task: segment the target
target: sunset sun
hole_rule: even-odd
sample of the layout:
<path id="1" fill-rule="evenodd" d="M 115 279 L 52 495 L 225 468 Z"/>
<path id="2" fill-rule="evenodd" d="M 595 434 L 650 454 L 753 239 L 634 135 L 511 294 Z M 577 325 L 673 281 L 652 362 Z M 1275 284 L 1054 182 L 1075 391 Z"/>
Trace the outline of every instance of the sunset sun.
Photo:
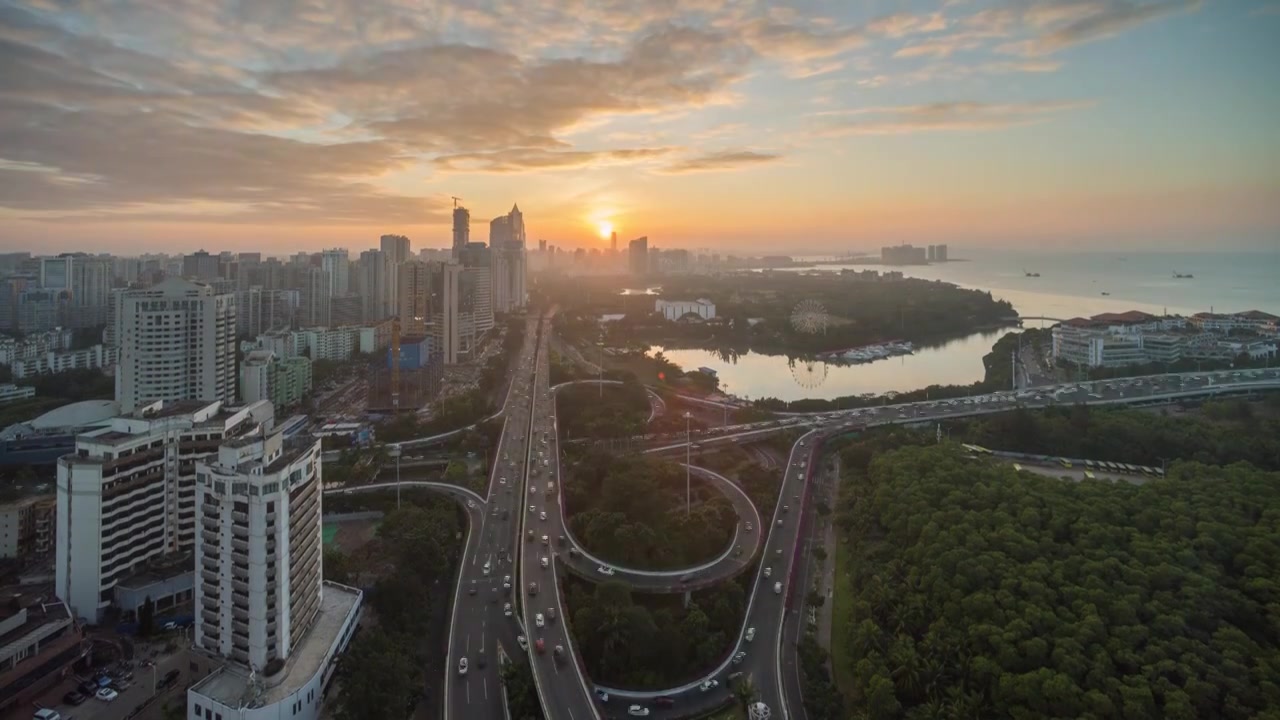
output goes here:
<path id="1" fill-rule="evenodd" d="M 609 239 L 613 231 L 613 227 L 612 223 L 605 221 L 598 222 L 598 230 L 599 236 L 603 239 Z"/>

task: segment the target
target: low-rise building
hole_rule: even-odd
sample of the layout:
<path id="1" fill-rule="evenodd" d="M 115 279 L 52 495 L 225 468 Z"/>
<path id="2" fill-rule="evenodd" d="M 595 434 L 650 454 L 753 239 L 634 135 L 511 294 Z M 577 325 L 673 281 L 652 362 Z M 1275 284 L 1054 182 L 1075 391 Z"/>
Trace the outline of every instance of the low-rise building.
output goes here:
<path id="1" fill-rule="evenodd" d="M 1244 353 L 1257 358 L 1275 354 L 1275 342 L 1262 339 L 1251 341 L 1225 337 L 1229 333 L 1243 331 L 1254 333 L 1265 327 L 1265 314 L 1254 314 L 1242 321 L 1241 315 L 1217 316 L 1204 313 L 1188 318 L 1177 316 L 1158 316 L 1138 311 L 1121 313 L 1106 313 L 1087 318 L 1074 318 L 1056 325 L 1052 330 L 1054 359 L 1065 363 L 1087 367 L 1120 367 L 1129 365 L 1155 363 L 1172 363 L 1185 359 L 1230 360 Z"/>
<path id="2" fill-rule="evenodd" d="M 7 384 L 0 384 L 0 403 L 4 403 L 27 398 L 34 397 L 36 388 L 28 386 L 20 386 L 10 383 Z"/>
<path id="3" fill-rule="evenodd" d="M 694 315 L 704 320 L 714 319 L 716 315 L 716 306 L 710 299 L 701 298 L 696 300 L 686 301 L 672 301 L 660 299 L 655 301 L 655 312 L 661 313 L 667 321 L 677 321 L 688 315 Z"/>
<path id="4" fill-rule="evenodd" d="M 100 344 L 79 350 L 51 351 L 14 361 L 10 366 L 14 378 L 19 379 L 42 374 L 62 372 L 75 369 L 101 369 L 116 365 L 119 355 L 117 348 Z"/>
<path id="5" fill-rule="evenodd" d="M 34 699 L 71 675 L 73 665 L 88 654 L 89 644 L 84 640 L 82 631 L 65 604 L 43 593 L 32 595 L 19 588 L 5 589 L 6 603 L 0 606 L 0 715 L 8 717 L 10 711 L 24 710 L 28 718 L 31 714 L 31 704 Z"/>
<path id="6" fill-rule="evenodd" d="M 276 408 L 286 408 L 299 404 L 312 388 L 311 359 L 301 356 L 280 358 L 269 350 L 256 350 L 250 352 L 241 364 L 241 376 L 240 385 L 241 397 L 244 402 L 270 401 Z"/>

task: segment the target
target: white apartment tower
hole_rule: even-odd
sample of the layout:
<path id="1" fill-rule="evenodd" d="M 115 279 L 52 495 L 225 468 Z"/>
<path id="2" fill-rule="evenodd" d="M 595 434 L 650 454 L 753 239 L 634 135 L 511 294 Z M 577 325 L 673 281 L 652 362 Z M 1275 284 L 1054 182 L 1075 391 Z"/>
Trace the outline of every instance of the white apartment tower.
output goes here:
<path id="1" fill-rule="evenodd" d="M 525 230 L 522 213 L 516 204 L 508 214 L 494 219 L 490 224 L 490 241 L 491 265 L 490 280 L 493 311 L 506 313 L 526 306 L 526 278 Z"/>
<path id="2" fill-rule="evenodd" d="M 362 252 L 356 267 L 356 290 L 362 298 L 363 306 L 363 320 L 367 322 L 380 322 L 393 314 L 396 287 L 394 268 L 389 255 L 383 250 L 367 250 Z"/>
<path id="3" fill-rule="evenodd" d="M 194 548 L 196 541 L 196 462 L 216 452 L 221 441 L 256 431 L 273 420 L 271 403 L 258 402 L 233 412 L 224 410 L 220 402 L 205 404 L 186 401 L 143 406 L 131 415 L 114 418 L 108 427 L 78 436 L 75 452 L 58 459 L 56 482 L 57 502 L 55 533 L 55 592 L 77 616 L 98 623 L 102 611 L 111 603 L 115 586 L 153 558 Z"/>
<path id="4" fill-rule="evenodd" d="M 431 282 L 432 292 L 430 331 L 436 348 L 440 349 L 441 361 L 445 364 L 455 364 L 462 349 L 462 330 L 461 326 L 464 315 L 461 308 L 464 295 L 462 287 L 463 267 L 455 263 L 438 263 Z"/>
<path id="5" fill-rule="evenodd" d="M 216 455 L 197 465 L 196 509 L 200 531 L 196 537 L 195 614 L 194 644 L 199 648 L 261 672 L 271 660 L 285 660 L 315 620 L 321 605 L 321 442 L 314 438 L 286 442 L 280 432 L 223 443 Z"/>
<path id="6" fill-rule="evenodd" d="M 115 381 L 116 398 L 125 414 L 156 400 L 234 401 L 236 393 L 236 314 L 234 294 L 216 294 L 209 286 L 177 278 L 169 278 L 149 288 L 122 291 L 116 310 L 114 340 L 120 351 Z"/>

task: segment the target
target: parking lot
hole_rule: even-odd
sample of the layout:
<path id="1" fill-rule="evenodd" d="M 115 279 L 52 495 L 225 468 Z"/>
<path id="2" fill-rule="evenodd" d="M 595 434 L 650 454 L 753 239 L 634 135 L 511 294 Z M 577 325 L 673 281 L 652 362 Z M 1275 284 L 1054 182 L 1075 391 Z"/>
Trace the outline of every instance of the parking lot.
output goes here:
<path id="1" fill-rule="evenodd" d="M 73 676 L 51 688 L 37 699 L 38 706 L 54 709 L 59 712 L 64 720 L 162 720 L 164 705 L 183 698 L 189 677 L 186 653 L 180 649 L 171 653 L 165 653 L 166 643 L 138 644 L 131 667 L 121 667 L 113 664 L 102 670 L 116 671 L 117 677 L 113 677 L 109 686 L 119 693 L 113 701 L 105 701 L 90 696 L 75 706 L 65 701 L 65 696 L 85 681 L 93 681 L 89 676 Z M 178 672 L 172 684 L 165 688 L 159 688 L 159 699 L 134 715 L 153 696 L 153 684 L 158 684 L 172 670 Z M 1 720 L 30 720 L 37 706 L 7 712 Z M 151 659 L 155 651 L 154 667 L 143 666 L 143 662 Z M 178 635 L 178 642 L 181 647 L 181 639 Z"/>

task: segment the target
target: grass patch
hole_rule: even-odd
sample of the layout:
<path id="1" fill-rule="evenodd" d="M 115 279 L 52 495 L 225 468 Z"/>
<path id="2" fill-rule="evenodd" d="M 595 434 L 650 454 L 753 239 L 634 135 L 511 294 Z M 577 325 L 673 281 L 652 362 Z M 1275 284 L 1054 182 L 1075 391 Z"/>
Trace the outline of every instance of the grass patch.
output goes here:
<path id="1" fill-rule="evenodd" d="M 855 594 L 852 584 L 852 571 L 849 565 L 851 561 L 849 544 L 843 533 L 837 533 L 836 551 L 834 565 L 834 588 L 832 612 L 832 634 L 830 651 L 834 683 L 838 692 L 844 697 L 847 707 L 851 707 L 853 684 L 853 675 L 856 659 L 852 657 L 850 644 L 844 641 L 844 631 L 852 624 L 852 605 Z"/>

